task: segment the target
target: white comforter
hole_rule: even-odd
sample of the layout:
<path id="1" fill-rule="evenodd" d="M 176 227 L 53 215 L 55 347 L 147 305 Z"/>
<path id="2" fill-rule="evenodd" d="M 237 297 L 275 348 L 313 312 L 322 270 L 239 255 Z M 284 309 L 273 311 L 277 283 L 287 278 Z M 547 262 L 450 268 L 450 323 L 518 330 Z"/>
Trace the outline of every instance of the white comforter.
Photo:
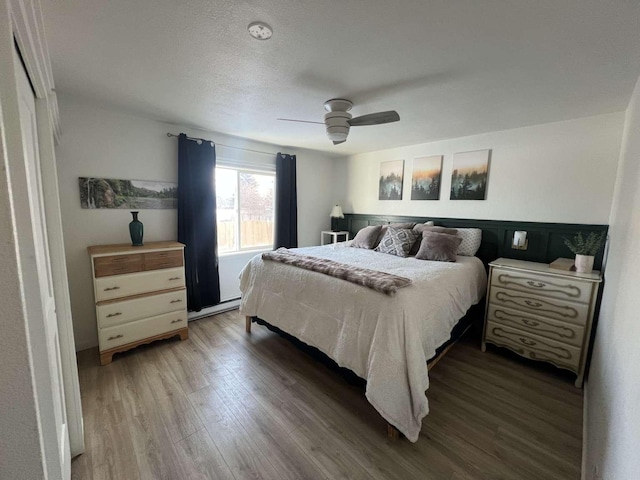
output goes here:
<path id="1" fill-rule="evenodd" d="M 413 280 L 412 285 L 399 289 L 394 297 L 326 275 L 272 261 L 263 261 L 258 254 L 245 267 L 240 275 L 242 296 L 240 311 L 245 316 L 256 316 L 322 351 L 343 367 L 348 368 L 367 381 L 366 398 L 388 422 L 396 427 L 412 442 L 417 441 L 424 416 L 428 414 L 428 403 L 425 393 L 429 385 L 426 363 L 435 353 L 437 348 L 450 338 L 452 328 L 471 306 L 479 302 L 485 293 L 487 278 L 483 264 L 478 258 L 458 256 L 455 263 L 425 261 L 399 257 L 358 248 L 351 248 L 345 242 L 326 246 L 295 249 L 299 253 L 407 277 Z"/>

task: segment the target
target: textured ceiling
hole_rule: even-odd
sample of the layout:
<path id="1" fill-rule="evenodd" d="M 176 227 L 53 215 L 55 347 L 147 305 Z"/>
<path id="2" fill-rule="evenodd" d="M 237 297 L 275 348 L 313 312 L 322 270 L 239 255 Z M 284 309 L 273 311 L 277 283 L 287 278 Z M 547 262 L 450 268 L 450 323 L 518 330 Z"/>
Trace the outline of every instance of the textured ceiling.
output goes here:
<path id="1" fill-rule="evenodd" d="M 383 149 L 441 139 L 624 110 L 640 71 L 640 3 L 636 0 L 431 0 L 323 0 L 184 0 L 44 0 L 42 4 L 57 89 L 166 121 L 273 143 L 327 151 L 339 155 Z M 354 101 L 353 116 L 389 109 L 398 110 L 402 121 L 389 125 L 352 128 L 347 143 L 334 147 L 327 138 L 323 126 L 275 121 L 279 117 L 323 121 L 323 101 L 339 96 Z M 270 41 L 255 41 L 247 34 L 247 25 L 257 19 L 271 24 L 275 33 Z"/>

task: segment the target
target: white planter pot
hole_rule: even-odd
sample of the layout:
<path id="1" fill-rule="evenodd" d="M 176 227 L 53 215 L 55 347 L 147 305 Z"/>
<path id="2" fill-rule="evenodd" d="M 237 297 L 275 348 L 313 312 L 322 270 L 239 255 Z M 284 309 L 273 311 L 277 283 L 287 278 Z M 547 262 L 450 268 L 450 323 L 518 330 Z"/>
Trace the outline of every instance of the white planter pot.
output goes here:
<path id="1" fill-rule="evenodd" d="M 594 256 L 576 254 L 575 261 L 576 272 L 581 273 L 591 273 L 593 269 L 594 260 Z"/>

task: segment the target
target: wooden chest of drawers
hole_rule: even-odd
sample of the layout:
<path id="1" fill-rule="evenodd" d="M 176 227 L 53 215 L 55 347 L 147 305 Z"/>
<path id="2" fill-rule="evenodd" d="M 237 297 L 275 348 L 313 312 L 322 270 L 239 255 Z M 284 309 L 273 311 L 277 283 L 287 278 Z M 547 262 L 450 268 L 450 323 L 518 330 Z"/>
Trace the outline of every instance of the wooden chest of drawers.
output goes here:
<path id="1" fill-rule="evenodd" d="M 184 245 L 176 242 L 152 242 L 140 247 L 125 245 L 115 245 L 93 246 L 88 248 L 92 266 L 101 365 L 110 363 L 114 354 L 157 340 L 179 335 L 182 340 L 188 338 L 187 309 L 183 253 Z"/>
<path id="2" fill-rule="evenodd" d="M 550 269 L 547 264 L 502 258 L 490 263 L 490 270 L 486 312 L 481 350 L 485 351 L 487 342 L 510 349 L 529 359 L 548 362 L 577 374 L 576 387 L 582 387 L 598 288 L 601 281 L 601 273 L 581 274 Z"/>

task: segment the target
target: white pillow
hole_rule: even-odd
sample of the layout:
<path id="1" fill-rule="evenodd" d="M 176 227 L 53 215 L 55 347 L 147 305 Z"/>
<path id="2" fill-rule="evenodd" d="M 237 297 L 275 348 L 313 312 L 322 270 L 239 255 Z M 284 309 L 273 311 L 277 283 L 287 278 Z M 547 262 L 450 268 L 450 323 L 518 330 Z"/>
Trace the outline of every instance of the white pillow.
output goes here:
<path id="1" fill-rule="evenodd" d="M 466 256 L 475 256 L 481 244 L 482 236 L 482 230 L 475 228 L 457 228 L 457 236 L 463 239 L 458 248 L 457 255 Z"/>

